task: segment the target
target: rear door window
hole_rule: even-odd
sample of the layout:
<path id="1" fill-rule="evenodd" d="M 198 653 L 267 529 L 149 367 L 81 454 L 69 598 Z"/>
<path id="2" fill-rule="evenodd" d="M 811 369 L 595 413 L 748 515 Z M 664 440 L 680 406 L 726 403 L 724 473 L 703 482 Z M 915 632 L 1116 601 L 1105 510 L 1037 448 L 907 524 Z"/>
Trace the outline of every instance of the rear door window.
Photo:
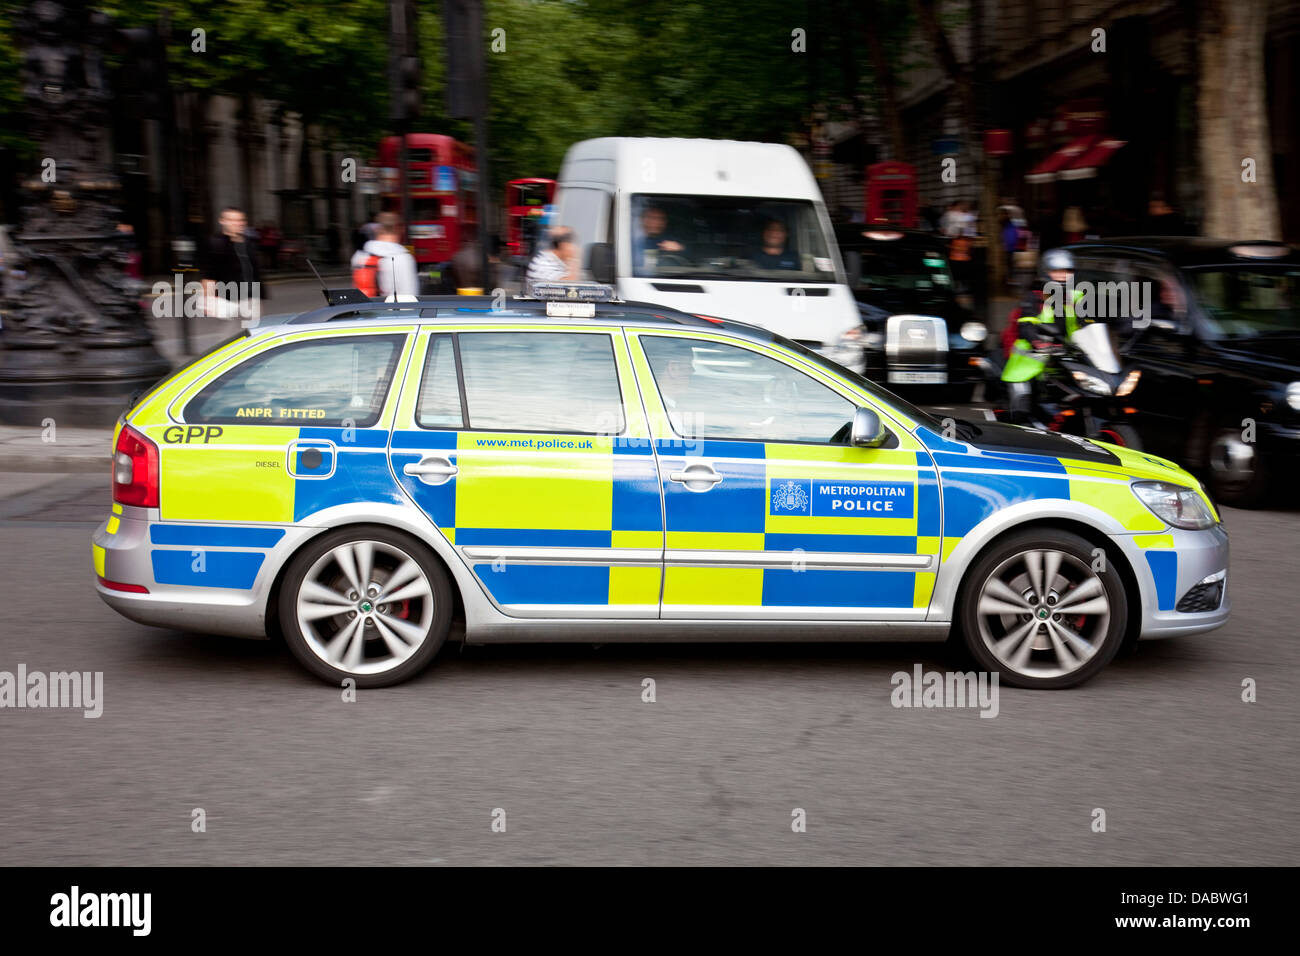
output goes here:
<path id="1" fill-rule="evenodd" d="M 222 424 L 264 424 L 371 427 L 379 420 L 406 335 L 400 334 L 379 335 L 335 337 L 288 344 L 259 353 L 209 383 L 187 405 L 185 415 L 187 422 Z"/>
<path id="2" fill-rule="evenodd" d="M 469 428 L 503 431 L 557 432 L 588 434 L 621 434 L 625 423 L 616 362 L 609 333 L 539 332 L 470 332 L 457 334 Z"/>

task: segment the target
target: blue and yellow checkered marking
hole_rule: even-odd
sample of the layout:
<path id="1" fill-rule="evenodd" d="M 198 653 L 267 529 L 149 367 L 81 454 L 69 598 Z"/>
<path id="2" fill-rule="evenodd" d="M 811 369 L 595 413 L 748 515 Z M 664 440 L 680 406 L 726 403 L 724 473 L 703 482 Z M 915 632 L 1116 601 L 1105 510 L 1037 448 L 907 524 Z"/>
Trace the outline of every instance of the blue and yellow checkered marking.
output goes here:
<path id="1" fill-rule="evenodd" d="M 665 570 L 664 607 L 855 607 L 908 608 L 928 606 L 934 575 L 930 571 L 857 569 L 811 569 L 799 567 L 800 553 L 938 554 L 938 484 L 928 458 L 913 451 L 877 450 L 864 465 L 862 450 L 848 447 L 747 442 L 705 442 L 689 456 L 707 459 L 724 479 L 705 494 L 690 491 L 678 482 L 664 482 L 667 549 L 763 552 L 767 567 L 703 567 L 669 562 Z M 688 462 L 679 441 L 659 442 L 663 472 L 677 471 Z M 936 506 L 934 515 L 919 516 L 920 503 Z"/>

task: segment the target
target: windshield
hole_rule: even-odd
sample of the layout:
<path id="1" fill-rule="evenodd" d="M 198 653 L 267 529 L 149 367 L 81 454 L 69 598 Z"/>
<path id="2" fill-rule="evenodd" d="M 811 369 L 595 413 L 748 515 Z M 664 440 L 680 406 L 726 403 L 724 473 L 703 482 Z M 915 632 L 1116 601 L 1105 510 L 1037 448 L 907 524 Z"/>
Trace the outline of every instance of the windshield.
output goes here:
<path id="1" fill-rule="evenodd" d="M 948 264 L 941 247 L 925 248 L 882 241 L 845 254 L 856 259 L 848 267 L 859 276 L 855 290 L 866 294 L 869 299 L 898 297 L 917 298 L 925 300 L 946 301 L 953 296 L 953 284 Z"/>
<path id="2" fill-rule="evenodd" d="M 817 207 L 810 201 L 714 196 L 677 196 L 638 194 L 631 197 L 632 275 L 645 278 L 703 278 L 731 280 L 832 283 L 836 281 L 835 269 Z"/>
<path id="3" fill-rule="evenodd" d="M 1280 265 L 1272 267 L 1261 266 L 1223 267 L 1186 270 L 1206 318 L 1209 332 L 1216 337 L 1241 339 L 1281 335 L 1300 335 L 1300 267 L 1293 265 Z"/>
<path id="4" fill-rule="evenodd" d="M 808 361 L 830 371 L 870 394 L 884 405 L 895 409 L 918 424 L 922 425 L 939 434 L 944 432 L 944 424 L 927 412 L 857 373 L 792 340 L 776 335 L 773 339 L 783 346 L 797 353 Z"/>
<path id="5" fill-rule="evenodd" d="M 531 184 L 518 184 L 513 187 L 513 195 L 511 205 L 516 206 L 535 206 L 540 207 L 546 205 L 548 200 L 547 185 L 539 183 Z"/>

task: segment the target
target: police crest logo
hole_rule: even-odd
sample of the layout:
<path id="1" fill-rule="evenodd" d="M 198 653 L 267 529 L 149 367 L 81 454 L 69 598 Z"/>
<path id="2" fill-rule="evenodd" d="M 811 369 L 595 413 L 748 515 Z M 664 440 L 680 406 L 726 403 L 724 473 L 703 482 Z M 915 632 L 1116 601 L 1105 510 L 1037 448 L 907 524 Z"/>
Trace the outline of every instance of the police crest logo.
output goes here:
<path id="1" fill-rule="evenodd" d="M 806 491 L 801 485 L 793 481 L 788 481 L 774 488 L 772 498 L 772 509 L 774 513 L 779 511 L 806 512 L 808 508 L 809 499 Z"/>

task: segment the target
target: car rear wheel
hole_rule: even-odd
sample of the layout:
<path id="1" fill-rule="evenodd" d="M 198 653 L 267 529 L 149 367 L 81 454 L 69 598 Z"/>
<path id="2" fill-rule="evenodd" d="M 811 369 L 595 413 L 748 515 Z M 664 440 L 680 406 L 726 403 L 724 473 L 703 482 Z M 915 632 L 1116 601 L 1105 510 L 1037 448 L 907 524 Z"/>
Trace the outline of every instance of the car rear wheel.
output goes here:
<path id="1" fill-rule="evenodd" d="M 278 612 L 286 642 L 294 655 L 311 673 L 335 685 L 350 677 L 358 687 L 380 687 L 399 683 L 416 675 L 432 660 L 445 640 L 450 624 L 453 593 L 445 571 L 426 546 L 402 533 L 379 527 L 344 528 L 311 542 L 290 561 L 280 594 Z"/>
<path id="2" fill-rule="evenodd" d="M 1004 539 L 975 562 L 964 583 L 958 613 L 965 646 L 984 669 L 998 672 L 1003 683 L 1037 690 L 1072 687 L 1090 678 L 1114 658 L 1122 642 L 1127 621 L 1127 598 L 1121 581 L 1105 561 L 1096 562 L 1092 543 L 1067 531 L 1027 531 Z"/>

